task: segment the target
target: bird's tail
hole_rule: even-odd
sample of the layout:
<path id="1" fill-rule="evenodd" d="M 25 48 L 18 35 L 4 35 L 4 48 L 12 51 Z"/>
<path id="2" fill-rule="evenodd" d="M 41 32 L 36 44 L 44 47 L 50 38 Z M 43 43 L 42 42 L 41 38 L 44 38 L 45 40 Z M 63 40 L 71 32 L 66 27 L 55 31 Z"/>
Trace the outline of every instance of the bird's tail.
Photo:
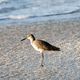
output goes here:
<path id="1" fill-rule="evenodd" d="M 60 51 L 60 48 L 55 46 L 52 46 L 52 50 L 56 51 Z"/>

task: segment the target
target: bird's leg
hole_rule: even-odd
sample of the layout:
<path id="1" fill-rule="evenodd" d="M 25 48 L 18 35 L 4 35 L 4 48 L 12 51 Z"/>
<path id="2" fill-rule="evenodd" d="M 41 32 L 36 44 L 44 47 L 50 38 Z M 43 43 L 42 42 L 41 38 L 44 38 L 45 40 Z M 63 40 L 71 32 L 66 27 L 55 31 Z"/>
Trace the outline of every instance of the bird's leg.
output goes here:
<path id="1" fill-rule="evenodd" d="M 41 65 L 43 68 L 44 64 L 44 53 L 42 51 L 41 56 L 42 54 Z"/>

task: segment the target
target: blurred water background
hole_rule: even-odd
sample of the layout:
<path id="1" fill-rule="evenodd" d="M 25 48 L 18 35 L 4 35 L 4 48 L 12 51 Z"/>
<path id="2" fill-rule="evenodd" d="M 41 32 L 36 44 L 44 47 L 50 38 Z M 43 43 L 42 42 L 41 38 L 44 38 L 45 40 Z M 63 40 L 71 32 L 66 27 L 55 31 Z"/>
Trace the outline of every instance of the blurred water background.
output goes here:
<path id="1" fill-rule="evenodd" d="M 65 20 L 69 19 L 69 20 L 73 18 L 80 18 L 80 0 L 0 0 L 0 24 L 15 24 L 13 23 L 18 24 L 23 24 L 31 22 L 41 21 L 52 20 Z"/>

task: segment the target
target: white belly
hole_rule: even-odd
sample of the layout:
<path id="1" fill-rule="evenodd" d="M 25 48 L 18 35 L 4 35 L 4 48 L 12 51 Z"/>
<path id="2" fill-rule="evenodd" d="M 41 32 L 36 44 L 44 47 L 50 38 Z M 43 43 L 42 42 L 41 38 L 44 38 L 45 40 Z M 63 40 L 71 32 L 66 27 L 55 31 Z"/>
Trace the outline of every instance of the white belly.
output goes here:
<path id="1" fill-rule="evenodd" d="M 44 51 L 36 46 L 37 45 L 31 44 L 34 49 L 41 52 Z"/>

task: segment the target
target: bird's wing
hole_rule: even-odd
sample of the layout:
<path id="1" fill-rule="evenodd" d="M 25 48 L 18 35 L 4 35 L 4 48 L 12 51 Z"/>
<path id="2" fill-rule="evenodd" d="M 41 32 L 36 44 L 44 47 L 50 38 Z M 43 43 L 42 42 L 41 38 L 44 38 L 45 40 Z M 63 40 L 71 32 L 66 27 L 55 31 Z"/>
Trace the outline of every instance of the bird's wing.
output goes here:
<path id="1" fill-rule="evenodd" d="M 35 43 L 37 47 L 38 45 L 38 48 L 46 50 L 51 50 L 60 51 L 60 48 L 57 47 L 52 45 L 45 41 L 41 40 L 35 40 L 34 45 Z"/>
<path id="2" fill-rule="evenodd" d="M 39 46 L 37 47 L 45 50 L 49 50 L 52 45 L 45 41 L 41 40 L 35 40 L 34 44 L 37 46 Z"/>

